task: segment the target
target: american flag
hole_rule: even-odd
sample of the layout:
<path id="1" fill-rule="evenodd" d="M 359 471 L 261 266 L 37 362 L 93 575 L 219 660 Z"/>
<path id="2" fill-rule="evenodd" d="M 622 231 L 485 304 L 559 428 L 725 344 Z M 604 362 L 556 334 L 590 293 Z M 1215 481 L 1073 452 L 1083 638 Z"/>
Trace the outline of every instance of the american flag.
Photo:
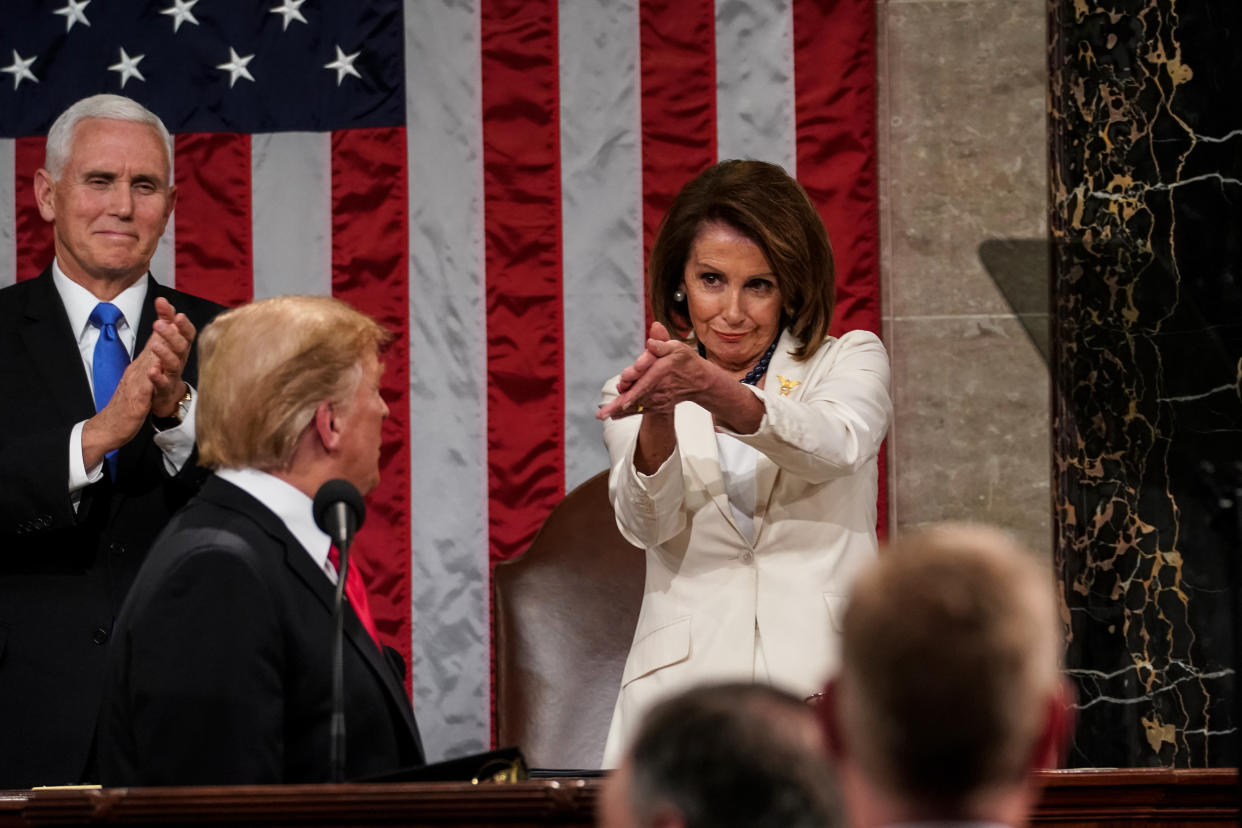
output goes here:
<path id="1" fill-rule="evenodd" d="M 799 178 L 825 216 L 838 262 L 838 309 L 834 331 L 880 328 L 875 167 L 874 0 L 52 0 L 6 0 L 0 7 L 0 286 L 37 275 L 51 259 L 51 234 L 35 208 L 31 185 L 53 117 L 74 100 L 100 91 L 126 94 L 154 110 L 174 133 L 178 206 L 151 270 L 163 283 L 231 305 L 283 293 L 335 294 L 400 334 L 386 357 L 389 408 L 381 487 L 373 496 L 357 550 L 381 633 L 408 656 L 414 703 L 432 760 L 488 748 L 491 740 L 490 566 L 520 553 L 563 494 L 608 465 L 594 413 L 601 384 L 640 352 L 646 323 L 643 262 L 660 217 L 680 185 L 716 159 L 752 156 L 779 163 Z"/>

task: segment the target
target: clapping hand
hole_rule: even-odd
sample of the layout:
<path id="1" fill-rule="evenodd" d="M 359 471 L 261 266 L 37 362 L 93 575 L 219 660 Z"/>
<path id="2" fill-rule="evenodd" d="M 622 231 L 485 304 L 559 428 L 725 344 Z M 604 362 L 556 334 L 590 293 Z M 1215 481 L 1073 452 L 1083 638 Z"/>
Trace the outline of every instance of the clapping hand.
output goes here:
<path id="1" fill-rule="evenodd" d="M 651 327 L 644 351 L 621 373 L 618 385 L 618 396 L 600 408 L 596 415 L 599 420 L 623 417 L 638 413 L 670 415 L 677 403 L 693 399 L 705 386 L 707 365 L 689 345 L 672 339 L 662 322 L 654 322 Z"/>

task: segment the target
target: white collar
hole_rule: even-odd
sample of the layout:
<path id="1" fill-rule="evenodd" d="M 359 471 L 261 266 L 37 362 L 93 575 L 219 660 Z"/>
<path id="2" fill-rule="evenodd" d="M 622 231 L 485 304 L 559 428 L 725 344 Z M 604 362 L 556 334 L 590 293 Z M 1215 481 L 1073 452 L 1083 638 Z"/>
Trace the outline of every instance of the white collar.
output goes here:
<path id="1" fill-rule="evenodd" d="M 54 259 L 52 266 L 52 278 L 57 291 L 65 308 L 75 339 L 80 342 L 90 326 L 89 317 L 101 300 L 86 288 L 67 277 Z M 145 274 L 110 302 L 122 312 L 124 320 L 118 327 L 118 332 L 132 354 L 142 310 L 147 293 L 148 281 Z"/>
<path id="2" fill-rule="evenodd" d="M 262 503 L 273 512 L 311 557 L 318 569 L 325 571 L 331 544 L 329 536 L 317 527 L 314 519 L 312 499 L 290 484 L 269 473 L 252 468 L 218 469 L 216 476 L 242 489 Z"/>

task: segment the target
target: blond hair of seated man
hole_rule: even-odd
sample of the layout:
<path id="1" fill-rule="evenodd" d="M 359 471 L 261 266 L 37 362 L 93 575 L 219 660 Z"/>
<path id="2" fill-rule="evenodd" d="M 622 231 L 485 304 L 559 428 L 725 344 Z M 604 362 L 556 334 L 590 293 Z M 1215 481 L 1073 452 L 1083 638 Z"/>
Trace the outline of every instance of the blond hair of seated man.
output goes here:
<path id="1" fill-rule="evenodd" d="M 1032 771 L 1057 766 L 1071 728 L 1070 689 L 1061 672 L 1059 656 L 1063 642 L 1050 570 L 1003 532 L 981 525 L 941 524 L 899 538 L 858 578 L 844 619 L 842 668 L 827 687 L 823 716 L 851 825 L 876 826 L 915 822 L 1025 824 L 1038 792 Z"/>

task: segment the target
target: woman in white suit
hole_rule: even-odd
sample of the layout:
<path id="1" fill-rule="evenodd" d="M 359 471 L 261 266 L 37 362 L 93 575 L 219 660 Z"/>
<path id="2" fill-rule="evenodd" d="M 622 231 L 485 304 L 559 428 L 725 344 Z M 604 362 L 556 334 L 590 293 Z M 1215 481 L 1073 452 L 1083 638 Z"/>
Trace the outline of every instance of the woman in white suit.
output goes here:
<path id="1" fill-rule="evenodd" d="M 648 263 L 653 322 L 646 348 L 631 366 L 605 384 L 599 414 L 611 460 L 610 493 L 620 530 L 630 542 L 646 550 L 645 594 L 604 754 L 604 767 L 615 765 L 644 711 L 655 702 L 693 684 L 727 679 L 768 682 L 805 697 L 819 690 L 837 663 L 840 615 L 853 574 L 876 553 L 877 454 L 891 419 L 888 357 L 878 337 L 862 330 L 829 337 L 834 295 L 833 257 L 822 221 L 801 186 L 776 165 L 753 161 L 726 161 L 709 168 L 684 187 L 665 216 Z"/>

